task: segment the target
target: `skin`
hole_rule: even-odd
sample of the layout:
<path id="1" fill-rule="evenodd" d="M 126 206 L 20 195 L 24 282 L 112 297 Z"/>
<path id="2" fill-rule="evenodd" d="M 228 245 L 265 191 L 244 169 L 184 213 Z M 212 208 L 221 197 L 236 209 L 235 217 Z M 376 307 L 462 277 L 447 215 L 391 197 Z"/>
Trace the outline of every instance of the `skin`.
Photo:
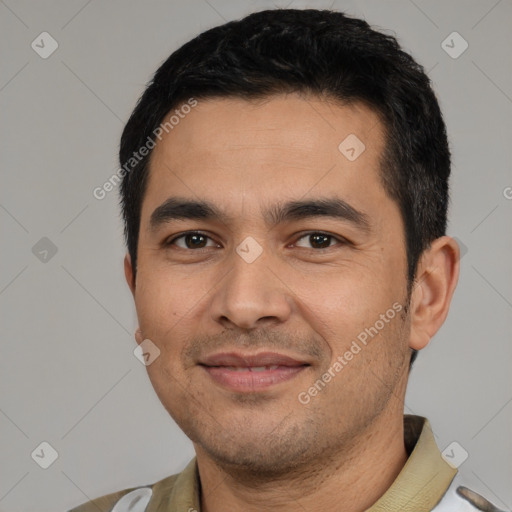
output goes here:
<path id="1" fill-rule="evenodd" d="M 135 301 L 139 324 L 136 340 L 150 339 L 161 350 L 160 355 L 147 369 L 150 380 L 163 405 L 195 445 L 202 488 L 202 506 L 205 511 L 320 510 L 362 511 L 368 508 L 389 488 L 407 459 L 403 441 L 403 407 L 411 348 L 421 350 L 444 322 L 458 277 L 459 247 L 449 236 L 435 240 L 420 261 L 408 309 L 390 320 L 307 405 L 298 401 L 298 394 L 309 389 L 349 348 L 358 335 L 373 324 L 395 304 L 407 305 L 406 255 L 403 223 L 397 204 L 387 196 L 379 176 L 379 158 L 383 151 L 384 129 L 376 114 L 361 104 L 343 105 L 317 97 L 288 94 L 255 101 L 230 98 L 204 100 L 158 143 L 152 154 L 148 186 L 142 207 L 136 280 L 128 254 L 125 259 L 125 273 Z M 234 392 L 216 383 L 198 362 L 212 353 L 233 351 L 251 354 L 267 351 L 278 352 L 310 364 L 293 378 L 263 390 L 246 393 Z M 368 230 L 343 219 L 319 216 L 267 225 L 264 213 L 275 202 L 339 197 L 367 216 Z M 173 220 L 151 230 L 150 214 L 171 196 L 212 202 L 227 215 L 225 219 Z M 337 148 L 349 134 L 356 134 L 367 148 L 355 161 L 349 161 Z M 249 235 L 262 247 L 262 254 L 249 264 L 234 250 Z M 199 230 L 207 236 L 199 249 L 183 238 L 171 241 L 189 230 Z M 330 236 L 319 246 L 308 236 L 319 231 Z"/>

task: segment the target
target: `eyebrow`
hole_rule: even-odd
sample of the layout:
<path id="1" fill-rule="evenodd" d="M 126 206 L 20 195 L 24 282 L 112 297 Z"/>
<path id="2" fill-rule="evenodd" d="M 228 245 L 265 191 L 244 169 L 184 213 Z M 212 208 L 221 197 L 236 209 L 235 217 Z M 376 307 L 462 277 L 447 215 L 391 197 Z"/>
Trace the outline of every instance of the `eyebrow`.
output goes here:
<path id="1" fill-rule="evenodd" d="M 298 200 L 275 204 L 268 207 L 264 213 L 264 220 L 268 226 L 274 226 L 289 221 L 306 219 L 316 217 L 327 217 L 346 221 L 367 232 L 370 231 L 371 224 L 368 215 L 356 209 L 345 201 L 339 198 L 319 198 L 321 199 Z M 175 220 L 218 220 L 226 225 L 233 219 L 211 202 L 204 200 L 193 200 L 177 197 L 170 197 L 153 211 L 150 218 L 149 226 L 151 231 L 155 231 L 168 222 Z"/>

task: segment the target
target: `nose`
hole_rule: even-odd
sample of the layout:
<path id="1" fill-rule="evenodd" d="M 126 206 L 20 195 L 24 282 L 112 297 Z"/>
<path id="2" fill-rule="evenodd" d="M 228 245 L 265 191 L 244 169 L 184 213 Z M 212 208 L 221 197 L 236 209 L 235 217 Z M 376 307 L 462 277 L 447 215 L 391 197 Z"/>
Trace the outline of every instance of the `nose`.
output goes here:
<path id="1" fill-rule="evenodd" d="M 292 309 L 292 293 L 284 281 L 279 276 L 279 271 L 276 265 L 271 265 L 271 258 L 264 251 L 255 261 L 247 262 L 234 251 L 229 263 L 230 269 L 216 289 L 211 304 L 211 314 L 213 319 L 225 328 L 231 328 L 236 327 L 247 330 L 282 323 L 289 319 Z"/>

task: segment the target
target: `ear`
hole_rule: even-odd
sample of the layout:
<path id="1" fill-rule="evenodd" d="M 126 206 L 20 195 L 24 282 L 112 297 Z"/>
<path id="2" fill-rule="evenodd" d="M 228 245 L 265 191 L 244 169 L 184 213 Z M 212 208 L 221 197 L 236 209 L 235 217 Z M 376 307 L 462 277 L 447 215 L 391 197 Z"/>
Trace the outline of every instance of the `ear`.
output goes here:
<path id="1" fill-rule="evenodd" d="M 126 280 L 129 287 L 133 296 L 135 293 L 135 281 L 133 273 L 133 269 L 130 255 L 128 252 L 125 256 L 124 261 L 124 271 Z"/>
<path id="2" fill-rule="evenodd" d="M 411 301 L 410 312 L 411 326 L 409 346 L 413 349 L 420 350 L 426 346 L 444 322 L 447 316 L 454 291 L 458 281 L 460 262 L 460 250 L 455 240 L 447 235 L 433 241 L 430 247 L 424 251 L 419 261 L 415 280 L 411 294 Z"/>

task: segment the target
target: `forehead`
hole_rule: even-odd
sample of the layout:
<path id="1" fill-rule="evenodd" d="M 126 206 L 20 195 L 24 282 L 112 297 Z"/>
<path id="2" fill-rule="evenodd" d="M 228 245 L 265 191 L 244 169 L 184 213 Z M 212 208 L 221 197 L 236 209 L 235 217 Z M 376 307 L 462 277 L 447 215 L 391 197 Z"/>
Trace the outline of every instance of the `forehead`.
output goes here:
<path id="1" fill-rule="evenodd" d="M 151 156 L 149 180 L 146 196 L 150 205 L 143 205 L 143 210 L 164 201 L 170 194 L 194 196 L 202 198 L 229 197 L 233 201 L 243 196 L 248 208 L 252 199 L 269 199 L 273 197 L 288 197 L 296 199 L 306 195 L 339 192 L 347 199 L 358 201 L 357 196 L 366 195 L 368 200 L 381 198 L 384 193 L 379 176 L 384 137 L 384 129 L 378 115 L 364 104 L 356 103 L 347 105 L 313 96 L 287 94 L 252 101 L 236 98 L 226 98 L 199 100 L 197 105 L 166 133 L 157 144 Z"/>
<path id="2" fill-rule="evenodd" d="M 378 116 L 372 109 L 361 103 L 342 104 L 333 100 L 325 99 L 312 95 L 287 94 L 252 100 L 229 97 L 198 100 L 197 106 L 179 120 L 173 115 L 174 122 L 179 121 L 167 131 L 153 153 L 158 154 L 165 152 L 177 158 L 181 156 L 190 157 L 189 150 L 193 147 L 197 152 L 197 156 L 205 155 L 223 149 L 270 149 L 275 146 L 295 151 L 298 159 L 307 156 L 317 157 L 319 152 L 332 152 L 344 138 L 350 134 L 357 135 L 367 146 L 374 146 L 382 141 L 383 127 Z"/>

